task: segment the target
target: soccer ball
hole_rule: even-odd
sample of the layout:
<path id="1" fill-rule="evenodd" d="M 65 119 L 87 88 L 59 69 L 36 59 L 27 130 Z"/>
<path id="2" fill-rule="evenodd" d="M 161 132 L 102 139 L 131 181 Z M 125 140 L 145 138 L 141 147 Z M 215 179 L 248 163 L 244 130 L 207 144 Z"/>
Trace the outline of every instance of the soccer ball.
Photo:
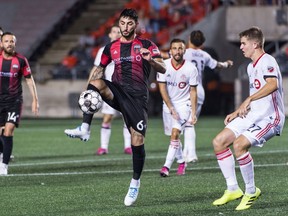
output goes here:
<path id="1" fill-rule="evenodd" d="M 97 92 L 92 90 L 85 90 L 85 91 L 81 93 L 78 102 L 78 104 L 80 108 L 84 113 L 89 114 L 93 114 L 97 112 L 102 108 L 103 102 L 101 95 Z"/>

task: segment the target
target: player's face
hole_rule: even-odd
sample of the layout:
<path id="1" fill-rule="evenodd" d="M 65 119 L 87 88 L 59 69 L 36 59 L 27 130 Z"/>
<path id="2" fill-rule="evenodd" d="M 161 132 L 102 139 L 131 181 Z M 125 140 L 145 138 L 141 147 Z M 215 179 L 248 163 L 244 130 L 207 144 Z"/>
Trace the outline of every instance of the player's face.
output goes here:
<path id="1" fill-rule="evenodd" d="M 14 51 L 15 51 L 16 43 L 16 37 L 13 35 L 3 35 L 1 39 L 2 43 L 2 47 L 4 51 L 5 54 L 10 56 L 13 55 Z"/>
<path id="2" fill-rule="evenodd" d="M 122 36 L 127 39 L 130 39 L 134 38 L 135 30 L 136 32 L 137 23 L 132 19 L 128 17 L 121 17 L 119 21 L 119 25 Z"/>
<path id="3" fill-rule="evenodd" d="M 111 40 L 112 41 L 113 41 L 121 37 L 121 35 L 120 28 L 115 26 L 116 27 L 112 27 L 110 34 L 109 32 L 109 37 Z"/>
<path id="4" fill-rule="evenodd" d="M 181 42 L 174 42 L 176 43 L 172 43 L 170 49 L 170 53 L 173 59 L 178 62 L 183 60 L 183 56 L 185 52 L 185 44 L 184 44 Z"/>
<path id="5" fill-rule="evenodd" d="M 248 38 L 246 37 L 242 37 L 240 40 L 241 45 L 240 46 L 241 51 L 242 51 L 244 56 L 247 58 L 252 58 L 253 54 L 254 54 L 255 48 L 258 45 L 252 40 L 248 40 Z"/>

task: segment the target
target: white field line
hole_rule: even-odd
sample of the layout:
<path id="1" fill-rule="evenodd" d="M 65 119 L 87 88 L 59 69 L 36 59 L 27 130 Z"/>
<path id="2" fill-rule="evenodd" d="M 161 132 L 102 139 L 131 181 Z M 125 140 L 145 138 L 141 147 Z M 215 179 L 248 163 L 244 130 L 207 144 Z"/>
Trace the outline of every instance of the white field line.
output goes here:
<path id="1" fill-rule="evenodd" d="M 50 173 L 42 173 L 14 174 L 10 174 L 6 176 L 9 176 L 25 177 L 30 176 L 55 176 L 74 175 L 82 175 L 101 174 L 108 174 L 127 173 L 132 173 L 132 170 L 119 170 L 115 171 L 99 171 L 81 172 L 68 172 Z M 267 164 L 255 165 L 255 167 L 260 167 L 258 168 L 265 167 L 273 167 L 288 166 L 288 163 L 282 163 L 278 164 Z M 219 167 L 197 167 L 193 168 L 188 168 L 185 170 L 212 170 L 219 169 Z M 142 172 L 159 172 L 159 169 L 146 169 Z M 172 171 L 176 171 L 176 169 L 171 169 Z"/>
<path id="2" fill-rule="evenodd" d="M 76 160 L 64 161 L 66 160 L 58 161 L 51 161 L 43 162 L 27 163 L 23 163 L 15 164 L 11 163 L 9 166 L 10 167 L 14 167 L 33 166 L 54 165 L 61 164 L 65 164 L 82 163 L 97 162 L 116 161 L 120 161 L 131 160 L 131 158 L 129 157 L 109 158 L 100 158 L 95 156 L 95 159 L 91 159 L 87 160 L 83 159 L 84 160 Z M 252 156 L 255 155 L 267 154 L 267 153 L 271 154 L 282 153 L 288 153 L 288 150 L 276 150 L 274 151 L 264 151 L 260 152 L 254 151 L 252 152 Z M 163 154 L 163 156 L 147 156 L 146 158 L 147 160 L 156 159 L 161 159 L 166 158 L 166 155 Z M 197 156 L 200 157 L 198 156 L 205 157 L 215 157 L 215 155 L 213 154 L 205 154 L 201 155 L 201 154 Z"/>

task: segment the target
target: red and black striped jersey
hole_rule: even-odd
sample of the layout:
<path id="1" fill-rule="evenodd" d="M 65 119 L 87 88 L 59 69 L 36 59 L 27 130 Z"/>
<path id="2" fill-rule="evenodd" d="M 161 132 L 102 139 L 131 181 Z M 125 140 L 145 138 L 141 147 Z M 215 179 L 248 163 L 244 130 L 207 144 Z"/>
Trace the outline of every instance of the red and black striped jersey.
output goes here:
<path id="1" fill-rule="evenodd" d="M 148 95 L 148 80 L 151 69 L 151 66 L 148 61 L 142 58 L 140 54 L 140 48 L 146 48 L 151 52 L 152 58 L 162 58 L 159 50 L 157 46 L 150 40 L 141 38 L 137 36 L 132 41 L 128 42 L 121 42 L 120 39 L 114 41 L 106 45 L 103 52 L 100 65 L 105 68 L 112 60 L 115 64 L 115 68 L 112 77 L 112 82 L 118 83 L 121 86 L 131 94 L 137 96 Z"/>
<path id="2" fill-rule="evenodd" d="M 11 59 L 5 59 L 1 52 L 0 57 L 0 103 L 12 102 L 18 99 L 22 101 L 22 78 L 23 76 L 27 78 L 31 77 L 31 72 L 29 64 L 26 58 L 20 54 L 16 53 L 14 55 Z"/>

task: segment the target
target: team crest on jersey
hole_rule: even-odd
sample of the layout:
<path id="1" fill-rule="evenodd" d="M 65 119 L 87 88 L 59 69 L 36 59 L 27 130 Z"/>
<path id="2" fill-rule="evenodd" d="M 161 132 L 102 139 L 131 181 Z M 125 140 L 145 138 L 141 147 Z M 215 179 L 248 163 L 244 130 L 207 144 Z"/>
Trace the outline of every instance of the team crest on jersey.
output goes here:
<path id="1" fill-rule="evenodd" d="M 254 82 L 254 87 L 258 90 L 261 86 L 261 82 L 257 79 L 255 79 Z"/>
<path id="2" fill-rule="evenodd" d="M 268 72 L 274 72 L 274 67 L 272 66 L 268 66 L 267 68 Z"/>
<path id="3" fill-rule="evenodd" d="M 183 74 L 180 76 L 181 80 L 186 80 L 188 78 Z"/>
<path id="4" fill-rule="evenodd" d="M 135 44 L 137 45 L 134 45 L 133 49 L 135 54 L 139 54 L 140 52 L 141 46 L 139 44 Z"/>

